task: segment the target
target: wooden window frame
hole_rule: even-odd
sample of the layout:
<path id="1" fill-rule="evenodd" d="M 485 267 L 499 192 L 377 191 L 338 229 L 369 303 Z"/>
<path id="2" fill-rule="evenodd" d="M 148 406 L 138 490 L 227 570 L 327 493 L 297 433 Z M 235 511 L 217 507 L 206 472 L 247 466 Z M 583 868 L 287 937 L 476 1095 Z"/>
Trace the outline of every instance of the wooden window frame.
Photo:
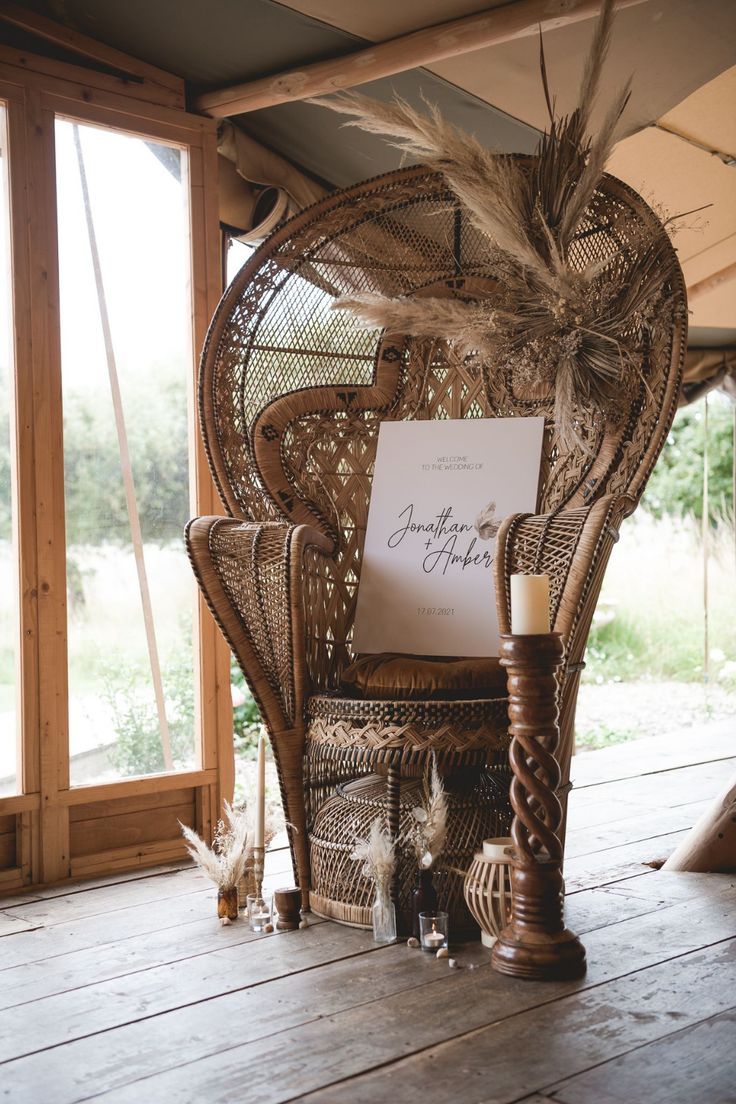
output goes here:
<path id="1" fill-rule="evenodd" d="M 55 162 L 55 119 L 60 116 L 188 148 L 191 269 L 192 397 L 196 395 L 197 356 L 221 292 L 221 259 L 217 199 L 216 125 L 212 120 L 184 112 L 184 88 L 181 80 L 130 59 L 128 79 L 0 46 L 0 98 L 7 104 L 12 253 L 15 380 L 16 546 L 20 578 L 18 712 L 22 739 L 19 760 L 19 794 L 0 799 L 0 817 L 16 816 L 16 866 L 0 870 L 0 894 L 20 886 L 143 866 L 184 856 L 182 840 L 172 835 L 170 816 L 161 839 L 141 837 L 134 814 L 150 826 L 152 795 L 190 802 L 196 829 L 209 837 L 224 799 L 232 796 L 234 773 L 229 651 L 200 596 L 196 656 L 200 760 L 199 769 L 70 788 L 69 776 L 63 442 Z M 222 512 L 193 415 L 190 419 L 189 455 L 193 470 L 193 512 L 202 514 Z M 86 814 L 97 823 L 107 815 L 126 825 L 122 845 L 91 852 L 87 833 L 84 854 L 71 853 L 70 826 Z M 100 45 L 100 65 L 107 48 Z"/>

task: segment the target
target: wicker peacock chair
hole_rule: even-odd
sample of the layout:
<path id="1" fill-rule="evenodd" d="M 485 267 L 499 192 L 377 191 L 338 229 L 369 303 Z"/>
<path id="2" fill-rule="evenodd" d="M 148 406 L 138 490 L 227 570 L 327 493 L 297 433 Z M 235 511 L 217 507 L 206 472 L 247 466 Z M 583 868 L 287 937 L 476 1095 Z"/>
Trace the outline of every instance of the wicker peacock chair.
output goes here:
<path id="1" fill-rule="evenodd" d="M 429 747 L 463 759 L 499 763 L 504 757 L 505 701 L 350 701 L 341 690 L 341 674 L 352 659 L 351 636 L 378 429 L 382 420 L 544 415 L 546 420 L 537 515 L 508 517 L 499 533 L 495 560 L 500 631 L 509 629 L 509 576 L 516 572 L 546 572 L 550 577 L 554 628 L 563 635 L 566 658 L 560 681 L 561 738 L 559 755 L 563 782 L 568 779 L 578 685 L 587 637 L 608 558 L 622 518 L 633 512 L 667 434 L 677 403 L 686 338 L 685 293 L 678 266 L 646 349 L 643 376 L 627 417 L 616 426 L 595 415 L 582 416 L 578 428 L 589 450 L 566 451 L 558 441 L 553 418 L 554 394 L 513 393 L 507 373 L 460 359 L 445 343 L 356 330 L 347 315 L 329 310 L 335 296 L 373 291 L 394 296 L 486 292 L 495 285 L 484 267 L 485 245 L 441 177 L 421 166 L 391 173 L 330 196 L 292 219 L 263 244 L 227 289 L 212 323 L 202 358 L 200 390 L 201 425 L 214 478 L 228 516 L 200 518 L 189 524 L 187 537 L 191 560 L 207 601 L 248 680 L 269 731 L 278 770 L 298 881 L 305 895 L 310 882 L 310 836 L 319 807 L 329 808 L 335 783 L 378 768 L 417 760 Z M 584 221 L 575 246 L 581 265 L 628 246 L 620 230 L 637 218 L 656 234 L 665 234 L 647 205 L 623 183 L 606 176 L 596 197 L 595 214 Z M 365 922 L 365 908 L 350 913 L 349 901 L 341 918 Z M 395 829 L 402 812 L 395 794 Z M 373 783 L 363 780 L 369 803 Z"/>

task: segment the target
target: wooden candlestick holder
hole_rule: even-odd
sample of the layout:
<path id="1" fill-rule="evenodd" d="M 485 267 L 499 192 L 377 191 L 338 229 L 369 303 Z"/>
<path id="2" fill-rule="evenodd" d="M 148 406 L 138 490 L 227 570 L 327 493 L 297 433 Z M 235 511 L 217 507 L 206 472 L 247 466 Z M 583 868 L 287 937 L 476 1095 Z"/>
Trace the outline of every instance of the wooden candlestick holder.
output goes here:
<path id="1" fill-rule="evenodd" d="M 255 890 L 257 898 L 262 898 L 262 886 L 264 875 L 265 848 L 258 847 L 254 847 L 253 852 L 253 871 L 255 883 Z"/>
<path id="2" fill-rule="evenodd" d="M 559 633 L 532 635 L 502 634 L 499 661 L 507 669 L 511 742 L 509 757 L 514 776 L 511 785 L 511 803 L 515 814 L 511 830 L 515 857 L 511 869 L 512 915 L 493 948 L 492 965 L 500 973 L 531 979 L 556 980 L 582 977 L 586 969 L 585 949 L 577 936 L 565 927 L 562 870 L 562 846 L 557 834 L 563 814 L 556 792 L 560 782 L 560 772 L 555 753 L 559 739 L 556 668 L 562 664 L 564 651 Z"/>

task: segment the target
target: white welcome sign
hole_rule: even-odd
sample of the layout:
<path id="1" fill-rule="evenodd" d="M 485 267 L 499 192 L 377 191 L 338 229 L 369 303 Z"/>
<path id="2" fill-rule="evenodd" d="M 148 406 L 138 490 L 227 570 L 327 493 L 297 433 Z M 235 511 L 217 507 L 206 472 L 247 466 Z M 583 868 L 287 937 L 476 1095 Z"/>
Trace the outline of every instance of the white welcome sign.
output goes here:
<path id="1" fill-rule="evenodd" d="M 380 429 L 357 604 L 353 648 L 358 653 L 395 652 L 421 655 L 488 656 L 498 655 L 499 639 L 492 568 L 498 527 L 508 514 L 536 510 L 544 418 L 519 418 L 382 422 Z"/>

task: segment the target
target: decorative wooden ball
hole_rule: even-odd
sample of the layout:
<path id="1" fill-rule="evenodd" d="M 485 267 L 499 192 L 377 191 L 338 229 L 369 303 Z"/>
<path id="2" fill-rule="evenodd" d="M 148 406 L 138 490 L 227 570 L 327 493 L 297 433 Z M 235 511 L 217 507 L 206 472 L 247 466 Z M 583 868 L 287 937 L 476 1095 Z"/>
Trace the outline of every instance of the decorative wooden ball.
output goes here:
<path id="1" fill-rule="evenodd" d="M 511 895 L 510 868 L 512 853 L 512 841 L 508 836 L 484 840 L 482 851 L 475 854 L 473 861 L 466 875 L 464 885 L 464 897 L 469 910 L 481 928 L 481 939 L 484 946 L 492 949 L 500 932 L 507 924 L 511 911 Z"/>

